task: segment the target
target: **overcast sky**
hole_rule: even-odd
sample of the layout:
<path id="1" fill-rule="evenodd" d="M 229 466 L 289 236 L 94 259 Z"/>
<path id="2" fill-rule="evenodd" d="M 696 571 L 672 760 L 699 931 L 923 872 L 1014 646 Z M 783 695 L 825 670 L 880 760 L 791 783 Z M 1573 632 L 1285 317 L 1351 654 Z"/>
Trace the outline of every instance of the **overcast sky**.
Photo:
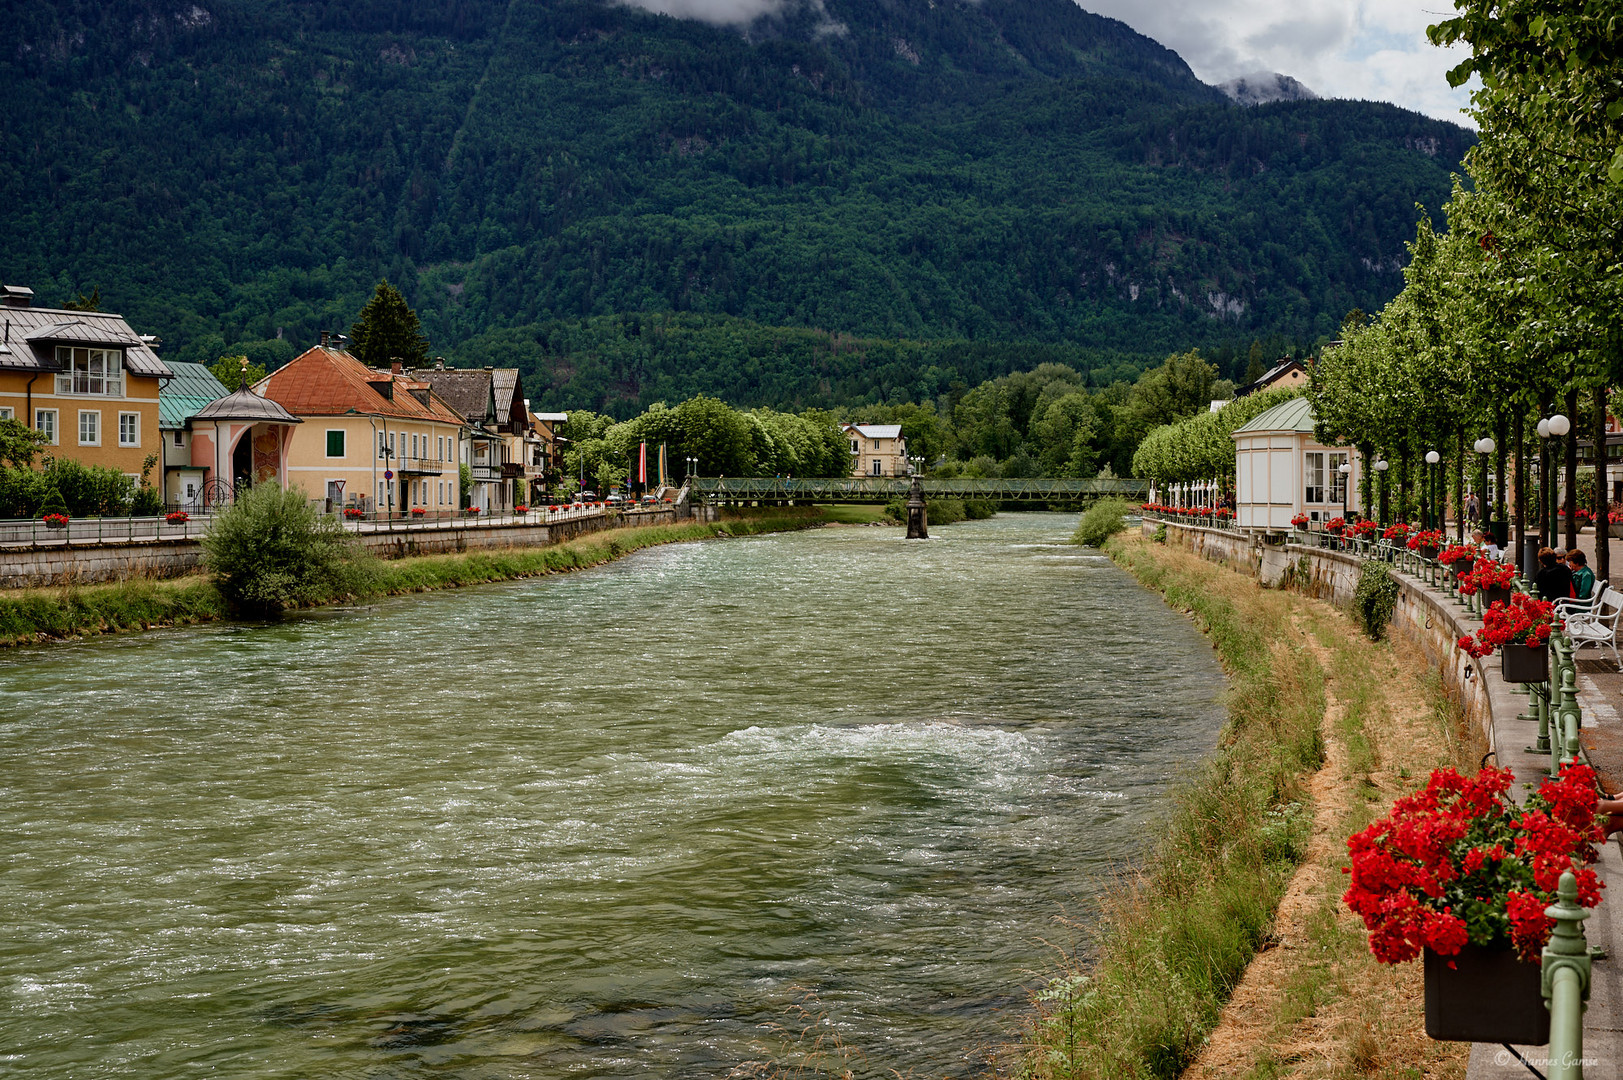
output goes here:
<path id="1" fill-rule="evenodd" d="M 1202 80 L 1213 83 L 1261 70 L 1292 75 L 1321 96 L 1388 101 L 1438 118 L 1468 123 L 1459 111 L 1469 103 L 1467 89 L 1451 90 L 1444 75 L 1466 55 L 1464 49 L 1443 50 L 1429 45 L 1425 27 L 1454 14 L 1450 0 L 1085 0 L 1082 7 L 1120 20 L 1178 52 Z"/>
<path id="2" fill-rule="evenodd" d="M 1436 49 L 1426 40 L 1426 27 L 1453 14 L 1451 0 L 1084 0 L 1082 7 L 1117 19 L 1178 52 L 1202 80 L 1214 84 L 1261 71 L 1291 75 L 1321 96 L 1386 101 L 1439 118 L 1470 124 L 1459 111 L 1468 104 L 1468 92 L 1449 88 L 1444 73 L 1462 59 L 1465 51 Z M 742 24 L 795 0 L 622 0 L 658 12 L 720 24 Z M 824 0 L 805 0 L 820 9 Z"/>

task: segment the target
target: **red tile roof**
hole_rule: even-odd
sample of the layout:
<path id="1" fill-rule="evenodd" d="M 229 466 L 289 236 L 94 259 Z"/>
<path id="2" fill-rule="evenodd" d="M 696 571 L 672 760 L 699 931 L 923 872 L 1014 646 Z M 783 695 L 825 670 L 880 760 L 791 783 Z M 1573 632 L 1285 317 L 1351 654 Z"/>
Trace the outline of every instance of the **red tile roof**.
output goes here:
<path id="1" fill-rule="evenodd" d="M 314 346 L 256 384 L 254 390 L 298 416 L 340 416 L 352 410 L 362 414 L 383 415 L 404 419 L 463 424 L 465 419 L 423 383 L 411 377 L 369 368 L 347 352 Z M 393 397 L 386 399 L 375 385 L 393 381 Z M 424 405 L 411 392 L 428 388 L 428 405 Z"/>

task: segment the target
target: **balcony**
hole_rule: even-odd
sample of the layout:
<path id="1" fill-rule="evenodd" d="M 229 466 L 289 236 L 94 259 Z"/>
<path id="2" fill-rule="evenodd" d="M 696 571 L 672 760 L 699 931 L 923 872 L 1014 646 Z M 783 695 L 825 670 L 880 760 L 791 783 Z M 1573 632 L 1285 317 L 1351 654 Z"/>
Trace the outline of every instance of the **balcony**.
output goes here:
<path id="1" fill-rule="evenodd" d="M 404 474 L 431 475 L 442 475 L 451 463 L 437 459 L 411 457 L 407 456 L 399 460 L 398 471 Z"/>
<path id="2" fill-rule="evenodd" d="M 108 376 L 92 375 L 80 372 L 56 374 L 55 378 L 55 393 L 60 396 L 123 397 L 123 384 L 121 375 Z"/>

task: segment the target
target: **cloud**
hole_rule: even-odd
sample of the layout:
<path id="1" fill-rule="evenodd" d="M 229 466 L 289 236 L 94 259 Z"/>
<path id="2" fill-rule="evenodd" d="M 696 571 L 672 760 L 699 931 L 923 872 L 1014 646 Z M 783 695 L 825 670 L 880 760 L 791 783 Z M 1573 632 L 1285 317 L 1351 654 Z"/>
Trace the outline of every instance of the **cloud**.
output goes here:
<path id="1" fill-rule="evenodd" d="M 1428 5 L 1418 0 L 1084 0 L 1085 9 L 1117 19 L 1179 53 L 1202 80 L 1214 84 L 1260 70 L 1292 75 L 1321 96 L 1386 101 L 1441 119 L 1469 123 L 1460 111 L 1468 104 L 1468 89 L 1450 89 L 1444 74 L 1466 56 L 1464 48 L 1438 49 L 1426 41 L 1425 28 L 1450 14 L 1445 0 Z"/>
<path id="2" fill-rule="evenodd" d="M 691 19 L 715 25 L 746 25 L 763 16 L 778 14 L 784 6 L 784 0 L 623 0 L 627 5 L 679 18 Z"/>

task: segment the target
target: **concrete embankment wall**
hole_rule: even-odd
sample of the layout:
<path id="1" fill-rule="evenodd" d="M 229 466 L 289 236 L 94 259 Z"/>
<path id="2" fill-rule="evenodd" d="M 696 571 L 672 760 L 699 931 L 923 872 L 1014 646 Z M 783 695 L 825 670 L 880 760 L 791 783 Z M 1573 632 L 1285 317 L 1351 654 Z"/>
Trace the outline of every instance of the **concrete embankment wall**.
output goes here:
<path id="1" fill-rule="evenodd" d="M 0 588 L 31 588 L 178 576 L 199 568 L 202 544 L 196 539 L 167 539 L 147 541 L 13 547 L 0 552 Z M 614 512 L 544 524 L 468 524 L 450 528 L 431 528 L 358 534 L 363 546 L 381 557 L 390 558 L 550 545 L 609 528 L 671 524 L 689 517 L 689 508 L 663 507 L 624 513 Z M 692 516 L 715 520 L 714 508 L 691 507 Z"/>
<path id="2" fill-rule="evenodd" d="M 1398 646 L 1409 650 L 1440 676 L 1443 685 L 1459 702 L 1467 720 L 1480 727 L 1489 746 L 1494 746 L 1494 714 L 1518 700 L 1511 686 L 1502 682 L 1495 666 L 1484 672 L 1477 661 L 1457 648 L 1458 638 L 1474 632 L 1481 624 L 1445 596 L 1394 573 L 1400 589 L 1390 632 Z M 1292 573 L 1300 590 L 1342 607 L 1351 602 L 1361 571 L 1361 560 L 1350 555 L 1302 545 L 1267 546 L 1260 539 L 1232 531 L 1166 523 L 1167 543 L 1190 550 L 1208 560 L 1249 574 L 1271 588 Z M 1160 522 L 1145 520 L 1144 535 L 1152 536 Z"/>

